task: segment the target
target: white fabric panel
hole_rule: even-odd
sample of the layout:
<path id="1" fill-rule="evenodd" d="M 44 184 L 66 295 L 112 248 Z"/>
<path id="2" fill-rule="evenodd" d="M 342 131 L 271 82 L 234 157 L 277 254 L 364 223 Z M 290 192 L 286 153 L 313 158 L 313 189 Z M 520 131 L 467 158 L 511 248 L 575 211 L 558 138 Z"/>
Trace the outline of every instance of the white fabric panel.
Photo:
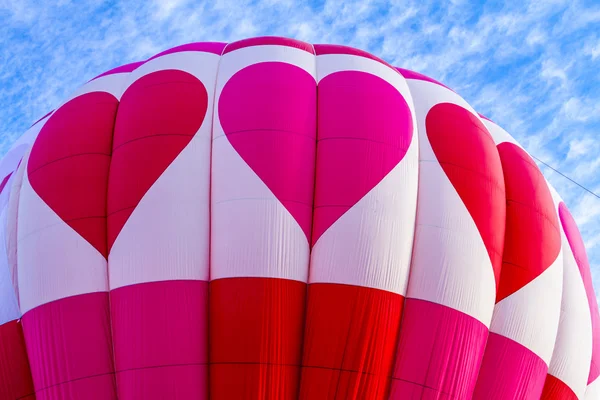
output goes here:
<path id="1" fill-rule="evenodd" d="M 178 52 L 159 57 L 144 64 L 130 74 L 129 84 L 150 73 L 162 70 L 173 69 L 184 71 L 197 77 L 205 86 L 208 96 L 208 105 L 206 117 L 198 131 L 188 144 L 145 194 L 125 224 L 109 253 L 110 289 L 138 283 L 171 280 L 190 279 L 209 280 L 209 213 L 211 136 L 214 93 L 219 58 L 216 54 L 201 52 Z"/>
<path id="2" fill-rule="evenodd" d="M 18 252 L 18 229 L 19 207 L 21 191 L 28 156 L 30 149 L 27 149 L 27 153 L 23 156 L 23 160 L 11 179 L 10 197 L 7 206 L 7 216 L 5 232 L 5 245 L 7 260 L 7 265 L 14 293 L 20 309 L 20 298 L 18 286 Z"/>
<path id="3" fill-rule="evenodd" d="M 585 400 L 600 400 L 600 378 L 597 378 L 596 380 L 590 383 L 587 387 L 585 394 Z"/>
<path id="4" fill-rule="evenodd" d="M 66 100 L 61 103 L 61 106 L 74 99 L 75 98 L 88 93 L 97 92 L 106 92 L 112 94 L 116 99 L 120 100 L 124 90 L 124 86 L 125 78 L 130 75 L 129 71 L 124 73 L 117 73 L 103 76 L 88 82 L 76 90 Z"/>
<path id="5" fill-rule="evenodd" d="M 90 244 L 62 220 L 46 204 L 33 189 L 25 171 L 20 197 L 18 224 L 18 283 L 22 313 L 43 304 L 59 299 L 80 294 L 104 291 L 108 289 L 106 259 Z"/>
<path id="6" fill-rule="evenodd" d="M 7 208 L 5 204 L 4 206 L 1 206 L 0 217 L 0 325 L 13 320 L 20 318 L 20 314 L 19 307 L 10 272 L 7 255 L 6 247 L 3 245 L 5 241 L 6 233 Z M 4 199 L 8 197 L 3 192 L 0 199 L 4 204 Z"/>
<path id="7" fill-rule="evenodd" d="M 26 163 L 24 162 L 19 166 L 20 160 L 25 157 L 31 146 L 48 117 L 44 117 L 29 129 L 18 139 L 0 162 L 0 178 L 12 173 L 0 195 L 0 324 L 22 317 L 19 302 L 17 276 L 17 227 L 18 205 L 22 181 Z"/>
<path id="8" fill-rule="evenodd" d="M 496 124 L 486 119 L 482 119 L 482 121 L 490 133 L 496 145 L 499 145 L 500 143 L 507 142 L 514 144 L 519 147 L 523 149 L 523 147 L 506 131 L 502 128 Z"/>
<path id="9" fill-rule="evenodd" d="M 558 378 L 572 389 L 579 399 L 584 399 L 592 353 L 592 327 L 589 310 L 589 305 L 583 280 L 562 226 L 559 221 L 561 236 L 561 243 L 563 254 L 563 284 L 559 325 L 553 353 L 548 373 Z M 547 181 L 557 212 L 562 199 L 553 186 Z"/>
<path id="10" fill-rule="evenodd" d="M 467 314 L 489 326 L 492 316 L 496 287 L 494 273 L 487 250 L 475 223 L 466 207 L 437 160 L 428 139 L 425 127 L 425 119 L 430 109 L 438 103 L 451 103 L 460 106 L 477 115 L 473 109 L 459 96 L 447 88 L 431 82 L 409 79 L 408 83 L 413 97 L 419 135 L 419 191 L 413 257 L 407 293 L 407 297 L 420 299 L 447 306 Z"/>
<path id="11" fill-rule="evenodd" d="M 561 250 L 555 261 L 543 273 L 516 292 L 500 301 L 495 308 L 490 331 L 506 337 L 524 346 L 536 354 L 548 365 L 552 356 L 557 333 L 560 314 L 563 267 L 563 254 Z"/>
<path id="12" fill-rule="evenodd" d="M 558 378 L 572 389 L 579 399 L 583 399 L 586 389 L 592 350 L 592 327 L 589 315 L 589 306 L 582 278 L 566 237 L 561 227 L 563 258 L 563 282 L 562 303 L 559 326 L 554 350 L 550 364 L 548 373 Z"/>
<path id="13" fill-rule="evenodd" d="M 315 78 L 316 74 L 315 56 L 305 51 L 285 46 L 271 45 L 246 47 L 223 55 L 219 64 L 213 120 L 211 211 L 211 280 L 233 277 L 261 277 L 282 278 L 306 282 L 308 278 L 309 252 L 309 244 L 300 226 L 279 200 L 239 155 L 226 137 L 219 119 L 218 105 L 220 95 L 227 81 L 237 72 L 248 66 L 262 62 L 285 62 L 302 68 Z"/>
<path id="14" fill-rule="evenodd" d="M 347 54 L 325 54 L 317 56 L 317 76 L 319 82 L 327 76 L 333 73 L 343 71 L 354 71 L 365 72 L 377 76 L 390 84 L 399 91 L 407 102 L 414 116 L 414 108 L 412 102 L 412 96 L 406 79 L 396 70 L 376 60 L 360 56 Z"/>

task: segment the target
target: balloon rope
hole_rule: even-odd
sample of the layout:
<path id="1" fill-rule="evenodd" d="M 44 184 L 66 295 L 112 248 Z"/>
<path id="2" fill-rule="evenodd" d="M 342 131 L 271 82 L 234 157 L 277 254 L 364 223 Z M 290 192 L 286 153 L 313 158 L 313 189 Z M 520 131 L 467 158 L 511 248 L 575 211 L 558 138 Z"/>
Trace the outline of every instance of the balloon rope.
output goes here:
<path id="1" fill-rule="evenodd" d="M 594 196 L 600 199 L 600 195 L 597 194 L 592 191 L 581 184 L 577 182 L 568 176 L 564 174 L 555 168 L 551 166 L 545 162 L 536 157 L 532 155 L 533 158 L 546 166 L 573 183 Z"/>

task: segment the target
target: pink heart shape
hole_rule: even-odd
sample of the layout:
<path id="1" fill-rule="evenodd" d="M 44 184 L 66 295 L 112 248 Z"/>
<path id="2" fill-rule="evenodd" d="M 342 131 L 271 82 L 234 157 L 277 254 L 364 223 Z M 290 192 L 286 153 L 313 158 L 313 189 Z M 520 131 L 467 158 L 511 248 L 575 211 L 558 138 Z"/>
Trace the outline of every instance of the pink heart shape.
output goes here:
<path id="1" fill-rule="evenodd" d="M 464 203 L 475 223 L 487 250 L 493 267 L 496 283 L 498 285 L 502 260 L 505 226 L 505 191 L 502 167 L 496 146 L 489 132 L 477 117 L 462 107 L 449 103 L 440 103 L 431 108 L 426 117 L 426 130 L 428 138 L 435 155 L 446 175 Z"/>
<path id="2" fill-rule="evenodd" d="M 40 132 L 32 148 L 27 167 L 28 179 L 33 189 L 48 206 L 66 223 L 106 257 L 107 253 L 106 236 L 106 194 L 110 160 L 113 126 L 119 102 L 113 95 L 103 92 L 92 92 L 77 97 L 60 107 L 48 120 Z"/>
<path id="3" fill-rule="evenodd" d="M 411 143 L 413 128 L 411 112 L 404 98 L 391 84 L 376 76 L 367 73 L 355 71 L 343 71 L 328 75 L 319 82 L 317 166 L 313 236 L 313 245 L 336 221 L 379 183 L 404 157 Z"/>
<path id="4" fill-rule="evenodd" d="M 124 93 L 121 99 L 115 125 L 108 194 L 108 245 L 110 249 L 128 219 L 144 195 L 193 138 L 203 122 L 208 108 L 208 96 L 205 86 L 194 75 L 178 70 L 162 70 L 144 76 L 133 83 Z"/>
<path id="5" fill-rule="evenodd" d="M 219 102 L 219 118 L 224 131 L 230 143 L 240 156 L 265 184 L 290 213 L 300 226 L 309 241 L 312 216 L 312 210 L 315 149 L 316 145 L 316 84 L 314 78 L 307 72 L 300 68 L 290 64 L 278 62 L 265 62 L 246 67 L 231 77 L 223 88 Z"/>

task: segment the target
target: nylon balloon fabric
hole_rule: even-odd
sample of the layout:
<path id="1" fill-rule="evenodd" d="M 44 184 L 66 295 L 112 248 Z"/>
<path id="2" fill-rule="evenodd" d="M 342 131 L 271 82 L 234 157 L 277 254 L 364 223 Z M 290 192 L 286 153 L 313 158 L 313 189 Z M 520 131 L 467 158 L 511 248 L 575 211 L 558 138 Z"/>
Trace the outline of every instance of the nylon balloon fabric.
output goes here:
<path id="1" fill-rule="evenodd" d="M 505 130 L 479 114 L 455 91 L 423 74 L 395 67 L 372 54 L 342 45 L 312 44 L 289 38 L 255 37 L 232 43 L 202 42 L 180 45 L 141 61 L 116 67 L 88 81 L 18 139 L 0 162 L 0 399 L 76 400 L 199 399 L 231 400 L 564 399 L 592 400 L 600 388 L 598 354 L 600 320 L 583 240 L 564 203 L 526 152 Z"/>

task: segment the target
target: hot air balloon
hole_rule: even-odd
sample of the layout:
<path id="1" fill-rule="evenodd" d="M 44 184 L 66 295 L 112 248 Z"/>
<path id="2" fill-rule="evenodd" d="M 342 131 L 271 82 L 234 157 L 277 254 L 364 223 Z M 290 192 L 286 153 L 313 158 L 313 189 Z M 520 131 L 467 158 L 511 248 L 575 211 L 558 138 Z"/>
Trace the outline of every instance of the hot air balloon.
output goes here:
<path id="1" fill-rule="evenodd" d="M 0 398 L 5 399 L 312 399 L 600 399 L 600 318 L 584 244 L 571 214 L 526 151 L 501 127 L 477 113 L 459 94 L 429 77 L 393 66 L 365 51 L 338 45 L 314 45 L 288 38 L 260 37 L 229 43 L 192 43 L 169 49 L 144 61 L 117 67 L 87 82 L 55 110 L 34 124 L 0 162 Z"/>

